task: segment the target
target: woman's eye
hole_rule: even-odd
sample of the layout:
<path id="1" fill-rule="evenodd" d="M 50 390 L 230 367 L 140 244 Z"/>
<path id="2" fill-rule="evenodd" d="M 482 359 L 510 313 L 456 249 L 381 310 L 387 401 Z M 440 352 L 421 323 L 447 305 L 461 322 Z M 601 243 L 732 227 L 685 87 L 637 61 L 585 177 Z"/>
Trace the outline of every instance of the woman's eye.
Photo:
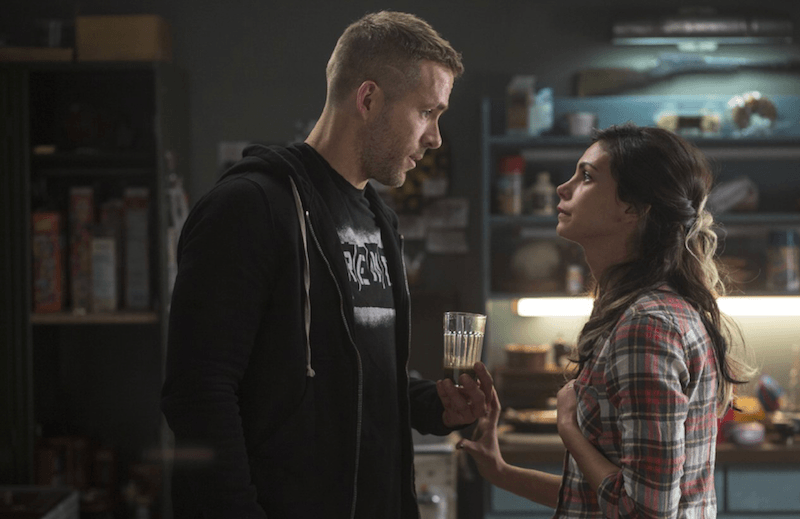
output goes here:
<path id="1" fill-rule="evenodd" d="M 432 114 L 432 110 L 424 110 L 422 113 L 423 117 L 428 117 Z"/>
<path id="2" fill-rule="evenodd" d="M 592 178 L 590 174 L 586 171 L 583 171 L 582 173 L 584 182 L 585 181 L 590 181 Z"/>

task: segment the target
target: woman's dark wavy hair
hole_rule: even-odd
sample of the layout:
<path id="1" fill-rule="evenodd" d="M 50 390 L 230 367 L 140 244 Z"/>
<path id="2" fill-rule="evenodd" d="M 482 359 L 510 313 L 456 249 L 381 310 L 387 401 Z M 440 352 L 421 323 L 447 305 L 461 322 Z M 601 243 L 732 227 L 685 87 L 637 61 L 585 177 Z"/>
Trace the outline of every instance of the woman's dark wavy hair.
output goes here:
<path id="1" fill-rule="evenodd" d="M 582 330 L 578 342 L 578 361 L 581 368 L 593 356 L 595 346 L 608 337 L 620 317 L 642 292 L 667 283 L 698 311 L 712 342 L 718 371 L 718 398 L 720 412 L 724 412 L 730 402 L 734 385 L 747 382 L 739 377 L 750 376 L 749 368 L 730 354 L 733 324 L 723 320 L 715 298 L 726 293 L 716 262 L 717 237 L 712 215 L 704 208 L 714 177 L 707 160 L 697 148 L 676 134 L 659 128 L 639 127 L 630 123 L 595 132 L 593 139 L 610 155 L 610 170 L 618 184 L 617 195 L 620 200 L 631 205 L 641 216 L 635 257 L 612 267 L 598 280 L 594 290 L 595 301 L 592 313 Z"/>

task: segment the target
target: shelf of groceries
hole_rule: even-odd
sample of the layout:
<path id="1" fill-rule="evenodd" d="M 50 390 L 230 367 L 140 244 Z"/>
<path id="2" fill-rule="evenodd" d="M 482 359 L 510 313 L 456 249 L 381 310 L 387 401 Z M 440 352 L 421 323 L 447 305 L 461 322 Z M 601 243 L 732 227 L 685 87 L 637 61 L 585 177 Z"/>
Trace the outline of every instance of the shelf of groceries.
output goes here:
<path id="1" fill-rule="evenodd" d="M 707 204 L 718 225 L 721 259 L 731 273 L 733 293 L 751 295 L 800 295 L 800 234 L 800 178 L 797 174 L 797 164 L 800 159 L 800 123 L 785 115 L 800 109 L 800 96 L 774 96 L 769 99 L 772 119 L 753 114 L 752 128 L 739 126 L 729 99 L 718 96 L 605 96 L 587 98 L 554 98 L 545 113 L 529 108 L 522 116 L 522 128 L 508 101 L 484 98 L 482 108 L 482 137 L 484 264 L 484 290 L 487 298 L 514 298 L 528 295 L 549 296 L 571 296 L 585 293 L 588 271 L 579 249 L 557 238 L 556 186 L 570 178 L 583 151 L 591 144 L 591 129 L 629 122 L 642 126 L 659 126 L 672 129 L 694 143 L 707 156 L 717 181 Z M 788 265 L 789 281 L 769 279 L 770 265 L 780 261 Z M 572 115 L 587 119 L 576 130 Z M 535 120 L 538 116 L 547 119 L 544 129 Z"/>
<path id="2" fill-rule="evenodd" d="M 144 312 L 122 311 L 117 312 L 98 312 L 76 313 L 68 312 L 40 313 L 32 312 L 30 315 L 30 322 L 34 325 L 73 325 L 96 324 L 155 324 L 159 322 L 160 318 L 158 312 L 142 311 Z"/>

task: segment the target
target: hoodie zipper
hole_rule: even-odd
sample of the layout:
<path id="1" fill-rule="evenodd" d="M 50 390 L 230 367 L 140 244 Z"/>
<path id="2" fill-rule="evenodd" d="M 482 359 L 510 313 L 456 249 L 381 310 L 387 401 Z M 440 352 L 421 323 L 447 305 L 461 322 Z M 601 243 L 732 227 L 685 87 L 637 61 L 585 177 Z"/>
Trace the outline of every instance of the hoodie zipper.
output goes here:
<path id="1" fill-rule="evenodd" d="M 341 289 L 329 261 L 318 240 L 313 226 L 311 222 L 308 209 L 305 213 L 307 225 L 316 247 L 323 259 L 333 280 L 336 287 L 340 302 L 340 314 L 352 346 L 355 352 L 358 365 L 357 419 L 356 438 L 355 467 L 353 486 L 353 498 L 351 506 L 351 519 L 355 517 L 358 487 L 358 475 L 360 459 L 360 453 L 361 433 L 363 413 L 363 376 L 362 361 L 344 312 L 344 298 Z"/>

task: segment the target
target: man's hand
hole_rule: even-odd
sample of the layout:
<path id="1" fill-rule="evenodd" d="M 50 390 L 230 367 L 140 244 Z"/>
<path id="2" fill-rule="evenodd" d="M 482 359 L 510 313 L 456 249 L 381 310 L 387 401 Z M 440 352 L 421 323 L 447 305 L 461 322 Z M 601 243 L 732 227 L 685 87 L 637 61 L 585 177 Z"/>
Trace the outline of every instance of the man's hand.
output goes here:
<path id="1" fill-rule="evenodd" d="M 437 381 L 437 392 L 444 406 L 443 421 L 444 425 L 450 428 L 454 428 L 470 424 L 480 418 L 489 415 L 489 406 L 493 398 L 493 381 L 485 365 L 478 361 L 474 366 L 478 378 L 477 382 L 467 375 L 463 373 L 458 380 L 462 387 L 456 387 L 452 380 L 446 379 Z"/>

